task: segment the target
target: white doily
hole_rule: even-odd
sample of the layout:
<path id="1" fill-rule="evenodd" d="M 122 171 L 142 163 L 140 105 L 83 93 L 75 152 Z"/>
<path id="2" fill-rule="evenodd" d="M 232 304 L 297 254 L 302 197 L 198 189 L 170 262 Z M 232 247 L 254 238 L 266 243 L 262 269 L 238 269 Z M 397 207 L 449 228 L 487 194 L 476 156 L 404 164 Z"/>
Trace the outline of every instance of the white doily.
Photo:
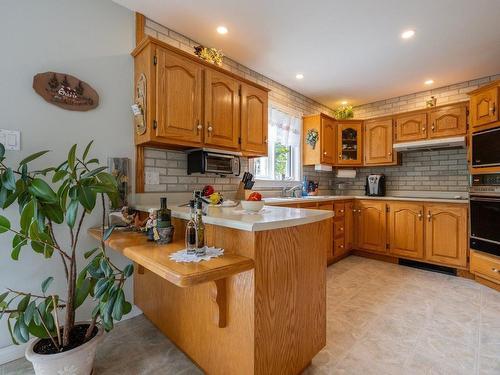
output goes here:
<path id="1" fill-rule="evenodd" d="M 207 261 L 213 258 L 223 255 L 224 249 L 212 247 L 205 246 L 206 254 L 202 256 L 198 256 L 195 254 L 188 254 L 186 249 L 181 250 L 174 253 L 170 254 L 170 259 L 176 262 L 199 262 L 203 260 Z"/>

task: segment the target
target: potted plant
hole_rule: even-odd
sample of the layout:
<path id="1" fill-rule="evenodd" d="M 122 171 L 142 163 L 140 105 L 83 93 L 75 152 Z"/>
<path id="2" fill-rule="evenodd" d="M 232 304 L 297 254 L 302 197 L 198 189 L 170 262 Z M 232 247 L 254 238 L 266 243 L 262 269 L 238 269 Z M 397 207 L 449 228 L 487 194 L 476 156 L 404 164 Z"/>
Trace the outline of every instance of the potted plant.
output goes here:
<path id="1" fill-rule="evenodd" d="M 51 275 L 41 282 L 41 291 L 29 292 L 9 289 L 0 295 L 0 318 L 6 314 L 8 328 L 14 344 L 27 343 L 32 336 L 36 338 L 30 342 L 26 350 L 26 356 L 33 364 L 36 374 L 56 374 L 87 375 L 92 372 L 96 347 L 103 335 L 103 330 L 112 330 L 114 321 L 118 321 L 131 310 L 131 305 L 125 298 L 123 287 L 126 279 L 134 273 L 131 264 L 122 269 L 113 264 L 106 254 L 104 242 L 112 233 L 113 227 L 105 228 L 106 208 L 106 195 L 113 203 L 118 195 L 117 182 L 113 176 L 106 172 L 107 167 L 99 165 L 99 160 L 87 158 L 93 142 L 89 142 L 80 158 L 77 154 L 77 145 L 71 147 L 66 160 L 59 165 L 41 170 L 29 170 L 30 163 L 49 151 L 41 151 L 27 157 L 15 169 L 6 165 L 5 148 L 0 143 L 0 206 L 4 209 L 17 202 L 20 215 L 19 225 L 14 227 L 6 217 L 0 215 L 0 233 L 13 233 L 11 257 L 17 261 L 22 250 L 29 247 L 43 258 L 60 257 L 63 267 L 67 289 L 64 297 L 50 292 L 50 285 L 57 276 Z M 77 267 L 77 259 L 81 250 L 78 243 L 84 221 L 95 208 L 99 200 L 102 205 L 102 236 L 99 246 L 92 249 L 85 249 L 83 255 L 87 263 L 81 268 Z M 89 296 L 95 305 L 88 322 L 75 322 L 75 312 Z M 55 236 L 57 226 L 68 227 L 70 240 L 62 241 Z"/>

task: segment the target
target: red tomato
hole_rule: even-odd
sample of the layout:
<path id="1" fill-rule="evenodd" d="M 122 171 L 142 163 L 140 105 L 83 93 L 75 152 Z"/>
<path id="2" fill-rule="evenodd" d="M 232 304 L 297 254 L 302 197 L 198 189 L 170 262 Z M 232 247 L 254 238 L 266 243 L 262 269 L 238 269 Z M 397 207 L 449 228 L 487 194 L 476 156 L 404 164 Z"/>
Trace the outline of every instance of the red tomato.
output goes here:
<path id="1" fill-rule="evenodd" d="M 262 200 L 262 196 L 261 194 L 257 192 L 254 192 L 250 194 L 247 200 L 250 201 L 260 201 Z"/>
<path id="2" fill-rule="evenodd" d="M 215 192 L 214 188 L 210 185 L 206 185 L 203 189 L 202 193 L 204 197 L 208 197 L 214 193 Z"/>

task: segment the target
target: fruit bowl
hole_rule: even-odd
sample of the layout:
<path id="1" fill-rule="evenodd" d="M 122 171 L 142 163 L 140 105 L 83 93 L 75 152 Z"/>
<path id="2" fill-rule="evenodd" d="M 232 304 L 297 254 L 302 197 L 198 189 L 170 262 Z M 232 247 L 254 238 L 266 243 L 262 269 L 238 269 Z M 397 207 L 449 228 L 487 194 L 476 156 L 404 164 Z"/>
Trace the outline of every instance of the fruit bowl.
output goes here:
<path id="1" fill-rule="evenodd" d="M 247 211 L 257 212 L 261 210 L 264 206 L 265 202 L 263 201 L 252 201 L 242 200 L 241 203 L 242 208 Z"/>

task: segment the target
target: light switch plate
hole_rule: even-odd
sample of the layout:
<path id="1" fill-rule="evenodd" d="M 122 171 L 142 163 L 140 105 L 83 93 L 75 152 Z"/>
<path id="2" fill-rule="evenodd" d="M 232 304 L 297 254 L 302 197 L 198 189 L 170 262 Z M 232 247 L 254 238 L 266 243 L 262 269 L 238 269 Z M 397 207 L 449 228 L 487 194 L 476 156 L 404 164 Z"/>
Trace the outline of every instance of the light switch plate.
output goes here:
<path id="1" fill-rule="evenodd" d="M 6 150 L 12 150 L 19 151 L 20 149 L 20 131 L 12 130 L 0 129 L 0 141 L 4 146 Z"/>
<path id="2" fill-rule="evenodd" d="M 160 182 L 159 173 L 158 171 L 145 171 L 145 184 L 148 185 L 159 185 Z"/>

